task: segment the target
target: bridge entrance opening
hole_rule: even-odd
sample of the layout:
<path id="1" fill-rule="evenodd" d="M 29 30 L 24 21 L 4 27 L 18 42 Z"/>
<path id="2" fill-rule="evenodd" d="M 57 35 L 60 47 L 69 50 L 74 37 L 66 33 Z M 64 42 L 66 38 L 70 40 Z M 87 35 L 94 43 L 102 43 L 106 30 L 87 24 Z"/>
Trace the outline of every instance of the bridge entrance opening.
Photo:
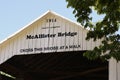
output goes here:
<path id="1" fill-rule="evenodd" d="M 5 75 L 5 74 L 0 76 L 0 80 L 108 80 L 108 61 L 104 62 L 99 59 L 92 61 L 91 61 L 86 58 L 82 56 L 85 51 L 74 51 L 70 52 L 64 52 L 44 53 L 20 55 L 16 55 L 12 57 L 8 60 L 0 65 L 0 71 L 4 72 L 8 74 L 10 75 Z"/>

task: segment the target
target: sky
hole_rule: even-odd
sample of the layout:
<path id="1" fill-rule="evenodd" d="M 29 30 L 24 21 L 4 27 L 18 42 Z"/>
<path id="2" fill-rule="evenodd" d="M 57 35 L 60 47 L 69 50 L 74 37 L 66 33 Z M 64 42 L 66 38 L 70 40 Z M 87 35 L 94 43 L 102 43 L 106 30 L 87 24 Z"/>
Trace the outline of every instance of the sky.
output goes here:
<path id="1" fill-rule="evenodd" d="M 49 10 L 53 11 L 67 18 L 68 18 L 73 21 L 76 21 L 76 19 L 72 13 L 73 9 L 71 8 L 67 8 L 67 2 L 64 0 L 0 0 L 0 41 L 1 41 L 14 33 L 20 29 L 34 20 Z M 102 17 L 97 15 L 94 11 L 92 14 L 93 17 L 94 15 L 93 21 L 95 21 L 101 19 Z"/>

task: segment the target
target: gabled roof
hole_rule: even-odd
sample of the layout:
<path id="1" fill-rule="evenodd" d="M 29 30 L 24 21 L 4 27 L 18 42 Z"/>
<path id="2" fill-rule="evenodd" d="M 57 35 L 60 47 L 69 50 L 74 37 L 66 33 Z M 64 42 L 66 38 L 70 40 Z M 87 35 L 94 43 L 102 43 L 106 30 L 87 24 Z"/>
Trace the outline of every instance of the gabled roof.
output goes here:
<path id="1" fill-rule="evenodd" d="M 5 42 L 7 41 L 16 35 L 30 26 L 30 25 L 34 23 L 48 14 L 50 14 L 50 13 L 57 16 L 62 18 L 72 23 L 82 27 L 83 26 L 79 23 L 73 21 L 69 19 L 58 14 L 57 13 L 50 10 L 49 10 L 42 15 L 31 22 L 19 30 L 17 31 L 13 34 L 6 38 L 0 42 L 0 45 Z"/>

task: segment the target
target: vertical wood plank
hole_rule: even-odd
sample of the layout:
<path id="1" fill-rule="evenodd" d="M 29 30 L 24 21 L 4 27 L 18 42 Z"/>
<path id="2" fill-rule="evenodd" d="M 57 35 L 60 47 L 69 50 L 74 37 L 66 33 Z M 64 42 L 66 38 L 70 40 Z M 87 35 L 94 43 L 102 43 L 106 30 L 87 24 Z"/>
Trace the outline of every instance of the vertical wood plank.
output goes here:
<path id="1" fill-rule="evenodd" d="M 91 50 L 92 48 L 92 39 L 88 39 L 90 40 L 87 40 L 87 43 L 86 50 Z M 86 31 L 86 35 L 88 32 L 89 31 Z"/>
<path id="2" fill-rule="evenodd" d="M 65 51 L 69 51 L 70 38 L 69 36 L 65 36 L 61 38 L 65 38 L 64 43 L 65 41 L 65 46 L 64 44 L 65 48 Z M 64 25 L 65 25 L 64 27 L 65 31 L 62 31 L 67 33 L 70 32 L 70 26 L 69 22 L 67 22 L 63 20 L 64 21 Z"/>
<path id="3" fill-rule="evenodd" d="M 18 41 L 17 42 L 19 43 L 17 45 L 18 46 L 17 52 L 18 52 L 18 54 L 22 54 L 22 50 L 23 48 L 22 48 L 22 44 L 21 44 L 22 43 L 22 37 L 24 36 L 21 34 L 18 36 Z M 11 42 L 12 42 L 12 41 Z M 11 44 L 12 45 L 12 44 Z M 12 47 L 12 46 L 11 47 Z"/>
<path id="4" fill-rule="evenodd" d="M 26 51 L 24 51 L 20 54 L 27 54 L 29 52 L 30 54 L 30 51 L 28 50 L 25 50 L 29 48 L 26 46 L 28 46 L 27 43 L 28 42 L 26 38 L 27 38 L 27 36 L 25 32 L 23 33 L 22 34 L 20 38 L 20 42 L 21 40 L 20 45 L 21 49 L 26 49 L 24 50 Z M 29 43 L 32 44 L 32 43 L 33 42 Z"/>
<path id="5" fill-rule="evenodd" d="M 117 76 L 116 71 L 117 73 L 117 68 L 116 64 L 117 64 L 115 59 L 111 58 L 109 62 L 109 80 L 117 80 L 116 74 Z"/>
<path id="6" fill-rule="evenodd" d="M 49 21 L 51 18 L 49 14 L 45 19 L 43 23 L 44 23 L 43 27 L 45 27 L 41 30 L 45 31 L 41 34 L 46 34 L 46 35 L 50 34 L 50 27 L 51 23 L 50 25 L 51 21 L 50 23 Z M 44 44 L 43 48 L 45 53 L 49 52 L 50 50 L 47 48 L 51 45 L 49 45 L 50 43 L 50 39 L 51 41 L 50 37 L 46 37 L 48 38 L 43 38 L 44 42 Z"/>
<path id="7" fill-rule="evenodd" d="M 35 41 L 35 45 L 34 52 L 37 53 L 41 53 L 42 52 L 41 45 L 41 39 L 36 39 Z M 39 21 L 38 23 L 37 21 L 36 27 L 37 25 L 36 30 L 36 34 L 41 34 L 42 33 L 41 30 L 41 24 L 42 26 L 41 21 Z"/>
<path id="8" fill-rule="evenodd" d="M 54 27 L 53 29 L 54 21 L 53 22 L 54 19 L 52 15 L 50 16 L 49 17 L 50 20 L 49 25 L 48 34 L 52 34 L 53 36 L 54 32 Z M 54 37 L 49 37 L 49 41 L 48 39 L 49 43 L 48 44 L 49 50 L 46 52 L 54 52 L 54 48 L 53 50 L 54 46 L 53 45 Z"/>
<path id="9" fill-rule="evenodd" d="M 41 34 L 48 34 L 48 29 L 47 28 L 49 27 L 49 23 L 46 22 L 46 21 L 48 18 L 49 17 L 45 18 L 46 19 L 42 21 L 41 29 L 40 33 L 41 31 Z M 41 41 L 41 46 L 43 50 L 42 51 L 42 52 L 46 52 L 45 47 L 49 46 L 48 45 L 48 38 L 42 38 L 40 39 Z"/>
<path id="10" fill-rule="evenodd" d="M 1 50 L 0 57 L 1 61 L 0 62 L 3 63 L 5 59 L 5 50 L 4 46 L 1 46 Z"/>
<path id="11" fill-rule="evenodd" d="M 69 42 L 69 44 L 67 46 L 69 47 L 69 51 L 74 51 L 75 49 L 74 45 L 76 45 L 74 44 L 78 42 L 76 41 L 75 40 L 75 36 L 77 35 L 73 36 L 72 35 L 74 32 L 75 34 L 75 28 L 74 24 L 71 24 L 70 21 L 68 27 L 69 25 L 69 31 L 67 31 L 71 33 L 71 36 L 68 36 Z"/>
<path id="12" fill-rule="evenodd" d="M 53 29 L 53 34 L 55 34 L 55 37 L 54 37 L 52 42 L 53 44 L 54 49 L 53 52 L 57 52 L 59 47 L 57 44 L 58 40 L 57 42 L 58 34 L 58 30 L 59 32 L 58 28 L 59 30 L 58 18 L 57 19 L 54 15 L 53 18 L 54 20 L 53 25 L 54 28 Z"/>
<path id="13" fill-rule="evenodd" d="M 63 43 L 61 41 L 61 37 L 58 37 L 58 33 L 61 32 L 61 28 L 62 24 L 61 26 L 62 21 L 63 20 L 58 17 L 54 17 L 56 18 L 56 21 L 54 25 L 56 28 L 54 30 L 55 35 L 56 33 L 56 37 L 54 39 L 54 43 L 56 47 L 57 48 L 59 49 L 55 49 L 57 50 L 54 52 L 58 52 L 62 50 L 62 47 L 60 47 L 64 45 L 60 43 Z"/>
<path id="14" fill-rule="evenodd" d="M 58 52 L 65 50 L 64 45 L 65 47 L 66 40 L 65 42 L 65 37 L 62 37 L 62 33 L 60 32 L 63 32 L 64 34 L 65 30 L 65 21 L 64 23 L 63 19 L 59 18 L 58 17 L 57 22 L 60 27 L 61 28 L 58 28 L 56 32 L 57 32 L 57 39 L 58 37 L 57 42 L 57 46 L 61 48 L 58 49 Z"/>
<path id="15" fill-rule="evenodd" d="M 10 54 L 9 53 L 9 42 L 6 42 L 4 45 L 4 52 L 5 50 L 4 55 L 4 61 L 8 59 Z"/>
<path id="16" fill-rule="evenodd" d="M 118 62 L 117 63 L 117 69 L 116 74 L 117 80 L 120 80 L 120 61 Z"/>
<path id="17" fill-rule="evenodd" d="M 74 31 L 73 32 L 77 34 L 75 35 L 73 41 L 73 45 L 76 46 L 72 49 L 76 51 L 78 50 L 81 50 L 81 43 L 79 43 L 80 38 L 79 37 L 80 33 L 79 35 L 79 29 L 80 31 L 79 27 L 74 24 L 73 23 Z"/>
<path id="18" fill-rule="evenodd" d="M 87 30 L 83 29 L 82 40 L 83 38 L 83 49 L 81 50 L 86 50 L 87 46 L 87 42 L 85 38 L 86 38 L 87 34 L 86 35 L 86 31 Z"/>
<path id="19" fill-rule="evenodd" d="M 33 49 L 36 48 L 37 40 L 39 39 L 32 39 L 32 48 L 33 52 L 31 53 L 35 53 L 37 52 Z M 32 35 L 35 35 L 33 36 L 37 35 L 37 22 L 35 22 L 35 24 L 31 27 L 33 27 L 32 31 Z"/>
<path id="20" fill-rule="evenodd" d="M 0 65 L 2 62 L 2 46 L 0 46 Z"/>
<path id="21" fill-rule="evenodd" d="M 13 38 L 13 45 L 14 43 L 13 48 L 13 55 L 19 54 L 18 49 L 18 43 L 19 45 L 18 41 L 18 37 L 16 36 L 17 37 Z M 25 44 L 24 45 L 25 47 Z"/>
<path id="22" fill-rule="evenodd" d="M 80 46 L 81 47 L 77 49 L 80 50 L 82 50 L 83 44 L 82 46 L 83 42 L 83 36 L 82 38 L 83 34 L 82 36 L 83 31 L 83 27 L 82 29 L 81 27 L 77 25 L 76 27 L 78 27 L 78 39 L 77 39 Z"/>

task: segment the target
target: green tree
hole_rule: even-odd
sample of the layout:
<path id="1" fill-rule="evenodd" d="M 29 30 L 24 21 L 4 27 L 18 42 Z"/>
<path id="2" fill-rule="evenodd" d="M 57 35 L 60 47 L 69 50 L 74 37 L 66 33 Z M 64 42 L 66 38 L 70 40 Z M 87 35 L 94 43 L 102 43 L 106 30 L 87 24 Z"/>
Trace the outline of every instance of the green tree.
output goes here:
<path id="1" fill-rule="evenodd" d="M 77 19 L 77 21 L 87 28 L 88 26 L 90 29 L 90 30 L 87 34 L 87 35 L 86 39 L 88 40 L 92 38 L 93 38 L 95 42 L 97 38 L 98 39 L 104 38 L 100 46 L 99 47 L 95 47 L 94 50 L 88 51 L 85 53 L 84 52 L 84 56 L 85 56 L 89 59 L 93 59 L 93 60 L 97 58 L 100 58 L 106 60 L 111 58 L 112 57 L 116 59 L 118 62 L 120 59 L 120 34 L 115 33 L 119 30 L 120 24 L 120 0 L 66 0 L 67 2 L 67 7 L 69 7 L 73 8 L 73 13 Z M 92 17 L 90 17 L 90 13 L 91 14 L 94 9 L 96 11 L 98 15 L 104 15 L 103 20 L 100 21 L 95 23 L 92 23 Z"/>

